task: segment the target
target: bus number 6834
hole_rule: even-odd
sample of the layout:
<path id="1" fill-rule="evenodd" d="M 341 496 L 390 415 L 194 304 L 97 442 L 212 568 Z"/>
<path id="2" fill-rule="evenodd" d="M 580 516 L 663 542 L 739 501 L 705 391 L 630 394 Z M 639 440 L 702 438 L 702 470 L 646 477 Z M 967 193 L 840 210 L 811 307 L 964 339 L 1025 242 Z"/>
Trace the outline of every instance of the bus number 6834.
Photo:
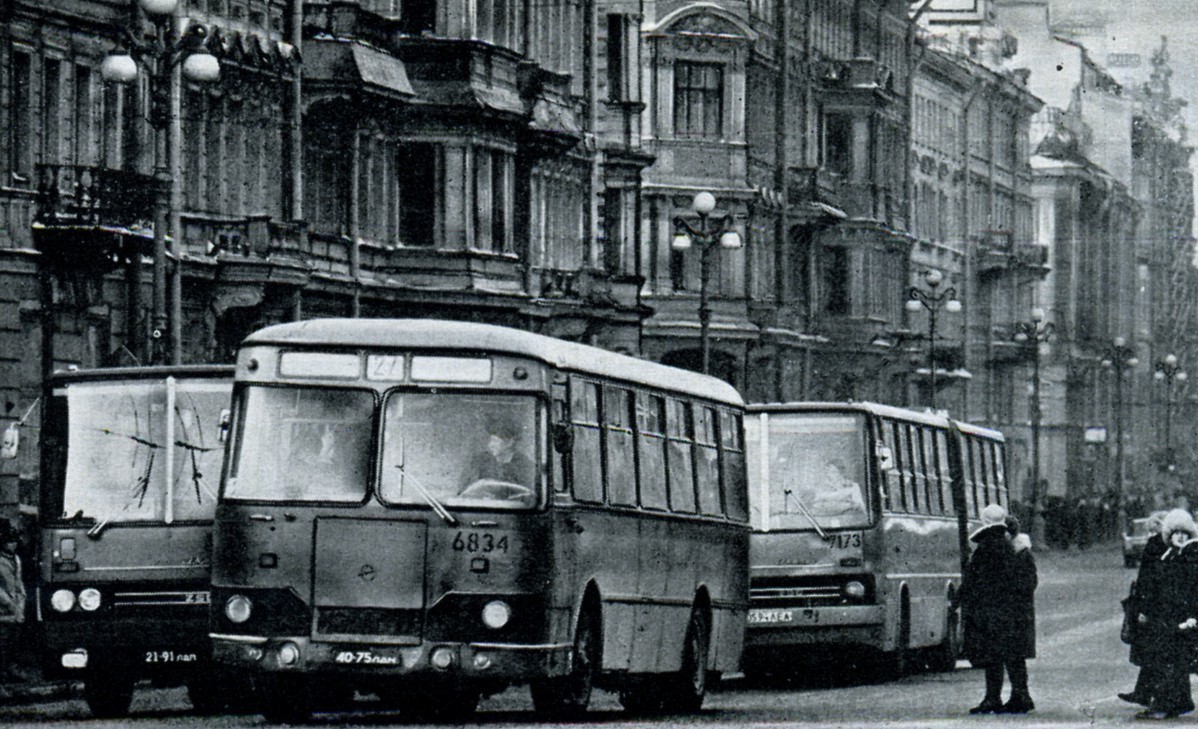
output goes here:
<path id="1" fill-rule="evenodd" d="M 453 551 L 472 553 L 481 553 L 508 552 L 508 535 L 501 535 L 497 537 L 493 534 L 488 532 L 464 532 L 458 531 L 455 536 L 452 545 Z"/>

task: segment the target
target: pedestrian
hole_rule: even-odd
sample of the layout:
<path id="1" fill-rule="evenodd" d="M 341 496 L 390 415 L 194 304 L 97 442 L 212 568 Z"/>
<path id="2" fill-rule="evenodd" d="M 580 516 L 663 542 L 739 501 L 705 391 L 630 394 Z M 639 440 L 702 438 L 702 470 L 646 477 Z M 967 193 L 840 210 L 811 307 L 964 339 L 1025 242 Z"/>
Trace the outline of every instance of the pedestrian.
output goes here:
<path id="1" fill-rule="evenodd" d="M 1028 689 L 1026 659 L 1036 657 L 1036 627 L 1034 594 L 1038 584 L 1038 576 L 1029 535 L 1021 531 L 1020 521 L 1013 515 L 1008 515 L 1005 521 L 1007 533 L 1014 555 L 1013 574 L 1009 587 L 1014 605 L 1015 623 L 1012 630 L 1013 648 L 1006 662 L 1012 685 L 1011 697 L 1003 706 L 1003 713 L 1021 714 L 1027 713 L 1035 708 Z"/>
<path id="2" fill-rule="evenodd" d="M 977 545 L 967 563 L 958 597 L 963 619 L 966 656 L 974 666 L 985 668 L 985 695 L 981 703 L 970 709 L 970 714 L 1026 713 L 1035 707 L 1028 690 L 1026 663 L 1030 648 L 1034 648 L 1034 635 L 1030 646 L 1028 637 L 1029 603 L 1029 597 L 1034 590 L 1034 563 L 1030 574 L 1023 557 L 1018 557 L 1008 537 L 1006 510 L 1000 505 L 990 504 L 981 512 L 982 524 L 969 538 Z M 1007 704 L 1001 701 L 1004 673 L 1010 678 L 1011 694 Z M 1030 541 L 1027 557 L 1030 560 Z"/>
<path id="3" fill-rule="evenodd" d="M 22 577 L 21 561 L 17 553 L 19 537 L 16 529 L 8 519 L 0 517 L 0 678 L 9 678 L 15 675 L 15 655 L 19 646 L 25 613 L 26 593 Z"/>
<path id="4" fill-rule="evenodd" d="M 1132 603 L 1127 611 L 1132 615 L 1131 626 L 1129 661 L 1140 668 L 1135 686 L 1132 691 L 1117 694 L 1121 700 L 1149 707 L 1159 679 L 1156 665 L 1143 657 L 1144 644 L 1147 634 L 1141 624 L 1147 620 L 1144 614 L 1148 597 L 1154 592 L 1156 579 L 1162 557 L 1167 550 L 1166 535 L 1162 533 L 1164 512 L 1160 511 L 1149 515 L 1148 527 L 1150 534 L 1141 555 L 1139 569 L 1128 598 Z"/>
<path id="5" fill-rule="evenodd" d="M 1168 719 L 1190 712 L 1194 707 L 1190 689 L 1189 674 L 1193 667 L 1194 642 L 1198 634 L 1198 529 L 1189 513 L 1181 509 L 1174 509 L 1164 516 L 1161 531 L 1165 536 L 1166 548 L 1144 595 L 1142 608 L 1144 639 L 1140 652 L 1144 664 L 1152 667 L 1154 684 L 1148 707 L 1136 716 L 1146 719 Z"/>

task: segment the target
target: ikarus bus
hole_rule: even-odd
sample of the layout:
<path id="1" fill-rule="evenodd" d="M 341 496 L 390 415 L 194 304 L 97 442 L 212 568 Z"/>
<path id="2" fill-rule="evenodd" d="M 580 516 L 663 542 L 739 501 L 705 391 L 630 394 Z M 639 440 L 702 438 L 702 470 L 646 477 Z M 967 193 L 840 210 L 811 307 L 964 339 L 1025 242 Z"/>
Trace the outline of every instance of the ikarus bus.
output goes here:
<path id="1" fill-rule="evenodd" d="M 315 320 L 269 327 L 246 338 L 237 358 L 233 432 L 218 509 L 213 582 L 212 633 L 217 659 L 261 676 L 263 712 L 270 721 L 295 721 L 353 695 L 371 695 L 411 716 L 462 716 L 474 711 L 480 696 L 514 684 L 530 684 L 536 710 L 558 718 L 586 710 L 593 686 L 612 688 L 631 711 L 694 711 L 700 706 L 710 678 L 739 669 L 747 607 L 748 541 L 741 398 L 720 380 L 579 344 L 496 326 L 432 320 Z"/>

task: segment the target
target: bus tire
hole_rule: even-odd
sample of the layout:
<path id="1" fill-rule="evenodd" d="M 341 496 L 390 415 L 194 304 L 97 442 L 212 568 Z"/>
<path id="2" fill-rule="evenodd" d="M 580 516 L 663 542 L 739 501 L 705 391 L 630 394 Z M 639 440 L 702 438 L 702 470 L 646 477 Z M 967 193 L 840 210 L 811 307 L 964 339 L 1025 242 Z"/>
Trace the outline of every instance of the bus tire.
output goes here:
<path id="1" fill-rule="evenodd" d="M 886 658 L 888 673 L 895 678 L 901 678 L 911 673 L 913 666 L 910 644 L 910 629 L 911 623 L 909 602 L 905 594 L 901 602 L 898 632 L 895 648 Z"/>
<path id="2" fill-rule="evenodd" d="M 109 669 L 102 671 L 97 670 L 85 678 L 83 690 L 85 700 L 93 717 L 102 719 L 123 717 L 129 713 L 134 686 L 134 679 L 119 670 Z"/>
<path id="3" fill-rule="evenodd" d="M 534 680 L 530 688 L 535 710 L 540 714 L 557 719 L 566 718 L 578 718 L 586 713 L 601 661 L 602 642 L 598 612 L 588 600 L 584 605 L 575 634 L 570 673 L 566 676 Z"/>
<path id="4" fill-rule="evenodd" d="M 619 700 L 626 712 L 635 715 L 651 715 L 661 713 L 664 709 L 664 693 L 660 681 L 650 677 L 645 677 L 638 679 L 633 679 L 619 691 Z"/>
<path id="5" fill-rule="evenodd" d="M 214 714 L 222 712 L 229 706 L 227 687 L 223 685 L 217 678 L 204 674 L 196 674 L 187 678 L 186 685 L 189 700 L 196 712 L 202 714 Z"/>
<path id="6" fill-rule="evenodd" d="M 422 722 L 446 722 L 461 723 L 471 718 L 476 712 L 481 696 L 481 691 L 472 686 L 433 687 L 420 691 L 405 694 L 399 704 L 401 714 L 404 718 Z"/>
<path id="7" fill-rule="evenodd" d="M 260 711 L 268 723 L 277 724 L 302 724 L 308 722 L 314 709 L 311 685 L 301 676 L 272 676 L 263 677 L 260 687 Z"/>
<path id="8" fill-rule="evenodd" d="M 668 712 L 693 713 L 700 709 L 706 694 L 708 679 L 707 663 L 710 651 L 710 642 L 711 622 L 705 610 L 696 606 L 691 612 L 684 641 L 681 666 L 678 672 L 670 677 L 662 697 L 663 709 Z"/>
<path id="9" fill-rule="evenodd" d="M 960 627 L 960 616 L 958 611 L 950 607 L 946 612 L 945 621 L 945 633 L 942 642 L 934 648 L 928 664 L 931 670 L 938 672 L 949 672 L 955 669 L 957 660 L 961 652 L 962 637 Z"/>

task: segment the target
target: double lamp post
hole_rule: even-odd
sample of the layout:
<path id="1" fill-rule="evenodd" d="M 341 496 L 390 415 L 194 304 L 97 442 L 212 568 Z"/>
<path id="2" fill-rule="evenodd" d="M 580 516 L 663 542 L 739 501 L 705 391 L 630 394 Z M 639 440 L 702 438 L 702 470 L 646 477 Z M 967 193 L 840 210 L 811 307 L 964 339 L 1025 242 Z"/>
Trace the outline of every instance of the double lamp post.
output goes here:
<path id="1" fill-rule="evenodd" d="M 200 84 L 215 83 L 220 77 L 220 63 L 205 47 L 207 32 L 203 25 L 189 23 L 178 16 L 178 0 L 138 0 L 137 5 L 145 19 L 132 16 L 130 27 L 120 29 L 124 51 L 111 53 L 101 63 L 100 74 L 104 81 L 124 85 L 132 84 L 139 76 L 139 65 L 147 75 L 149 101 L 148 120 L 155 133 L 153 146 L 155 194 L 153 233 L 153 308 L 152 337 L 155 342 L 151 362 L 163 361 L 161 338 L 166 330 L 170 337 L 170 363 L 179 364 L 182 354 L 182 295 L 180 193 L 181 163 L 179 147 L 181 136 L 181 79 Z M 170 254 L 174 259 L 171 275 L 169 319 L 166 294 L 167 228 L 171 231 Z"/>
<path id="2" fill-rule="evenodd" d="M 1139 363 L 1134 348 L 1128 344 L 1124 337 L 1116 337 L 1107 349 L 1100 365 L 1113 373 L 1114 387 L 1113 407 L 1115 416 L 1116 458 L 1116 479 L 1118 490 L 1118 503 L 1117 516 L 1120 533 L 1126 533 L 1127 523 L 1126 500 L 1127 502 L 1124 442 L 1124 382 L 1126 373 L 1134 369 Z"/>
<path id="3" fill-rule="evenodd" d="M 1017 322 L 1014 337 L 1015 342 L 1028 347 L 1030 352 L 1033 366 L 1030 403 L 1032 479 L 1029 497 L 1029 510 L 1032 520 L 1031 528 L 1035 543 L 1042 544 L 1044 537 L 1044 524 L 1040 508 L 1044 495 L 1042 488 L 1040 445 L 1041 441 L 1042 411 L 1041 400 L 1040 345 L 1047 342 L 1055 332 L 1055 326 L 1052 322 L 1044 323 L 1045 314 L 1042 308 L 1034 307 L 1031 311 L 1029 321 Z"/>
<path id="4" fill-rule="evenodd" d="M 690 209 L 698 219 L 698 226 L 692 226 L 682 215 L 673 219 L 674 231 L 671 248 L 676 251 L 686 251 L 697 245 L 700 252 L 700 301 L 698 313 L 700 328 L 701 371 L 705 374 L 710 373 L 710 326 L 711 312 L 709 304 L 709 289 L 711 274 L 711 260 L 715 251 L 719 249 L 737 249 L 743 247 L 742 239 L 734 227 L 734 219 L 730 213 L 714 219 L 710 217 L 716 206 L 716 200 L 712 193 L 703 190 L 694 195 Z"/>
<path id="5" fill-rule="evenodd" d="M 927 288 L 914 286 L 909 289 L 909 297 L 905 305 L 907 311 L 913 314 L 925 309 L 928 313 L 928 357 L 927 364 L 929 372 L 929 399 L 930 407 L 935 411 L 937 386 L 936 377 L 936 360 L 935 355 L 937 319 L 941 310 L 950 313 L 959 313 L 962 309 L 962 304 L 956 297 L 956 289 L 951 287 L 939 292 L 939 287 L 943 281 L 943 275 L 939 270 L 931 269 L 924 274 L 924 282 Z"/>

